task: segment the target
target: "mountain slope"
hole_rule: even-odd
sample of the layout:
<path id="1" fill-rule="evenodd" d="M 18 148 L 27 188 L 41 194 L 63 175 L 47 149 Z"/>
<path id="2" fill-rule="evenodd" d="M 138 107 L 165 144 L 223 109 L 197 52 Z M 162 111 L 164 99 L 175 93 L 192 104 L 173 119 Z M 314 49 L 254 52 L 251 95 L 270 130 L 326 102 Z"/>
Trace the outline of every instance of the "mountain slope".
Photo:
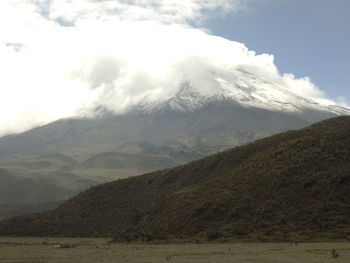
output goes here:
<path id="1" fill-rule="evenodd" d="M 323 105 L 292 93 L 276 83 L 260 80 L 258 86 L 249 84 L 255 81 L 252 75 L 236 72 L 237 76 L 226 75 L 222 73 L 216 75 L 217 81 L 221 85 L 213 85 L 214 92 L 209 94 L 195 88 L 188 82 L 183 82 L 176 91 L 168 97 L 155 100 L 148 96 L 142 98 L 123 114 L 116 115 L 104 108 L 100 108 L 98 116 L 91 118 L 64 119 L 33 129 L 21 134 L 7 136 L 0 138 L 0 170 L 6 171 L 7 179 L 2 178 L 5 204 L 22 203 L 27 200 L 33 202 L 65 200 L 84 189 L 96 184 L 171 167 L 191 161 L 286 130 L 301 128 L 320 120 L 343 114 L 349 114 L 350 110 L 332 105 Z M 18 193 L 18 189 L 22 189 L 20 195 L 11 193 Z"/>
<path id="2" fill-rule="evenodd" d="M 61 153 L 75 155 L 90 153 L 115 152 L 126 144 L 134 143 L 145 144 L 154 146 L 173 145 L 173 147 L 184 147 L 189 151 L 197 152 L 197 147 L 202 148 L 204 154 L 209 154 L 281 131 L 303 127 L 311 123 L 339 115 L 345 115 L 350 114 L 350 109 L 334 105 L 323 105 L 292 93 L 274 83 L 267 87 L 263 85 L 259 88 L 247 87 L 244 83 L 236 84 L 232 79 L 230 83 L 223 83 L 215 94 L 208 95 L 198 91 L 188 82 L 182 83 L 178 91 L 168 97 L 156 100 L 145 97 L 123 114 L 115 115 L 104 108 L 100 109 L 100 117 L 94 118 L 70 119 L 61 120 L 39 127 L 18 135 L 11 135 L 0 138 L 0 156 L 19 153 L 50 154 Z M 215 141 L 218 131 L 227 131 L 220 142 Z M 146 153 L 147 149 L 137 149 Z M 122 151 L 130 152 L 130 148 Z"/>
<path id="3" fill-rule="evenodd" d="M 212 91 L 204 91 L 196 88 L 191 85 L 190 81 L 184 81 L 174 93 L 167 97 L 154 99 L 148 96 L 143 97 L 136 105 L 131 107 L 143 112 L 157 112 L 167 110 L 189 112 L 206 106 L 209 104 L 216 104 L 224 101 L 233 103 L 242 107 L 249 108 L 257 108 L 265 110 L 298 114 L 310 111 L 319 112 L 326 112 L 338 115 L 350 115 L 350 109 L 336 105 L 325 103 L 320 103 L 315 100 L 297 94 L 288 89 L 284 86 L 273 81 L 262 78 L 245 71 L 237 70 L 236 75 L 232 72 L 228 73 L 211 73 L 214 77 L 216 81 L 212 85 Z"/>
<path id="4" fill-rule="evenodd" d="M 0 235 L 29 235 L 40 236 L 44 235 L 73 236 L 113 236 L 118 240 L 182 237 L 213 239 L 220 238 L 240 238 L 282 240 L 313 239 L 342 239 L 349 238 L 350 228 L 350 117 L 341 117 L 321 122 L 306 128 L 276 135 L 225 151 L 185 165 L 170 169 L 100 185 L 84 192 L 66 202 L 54 211 L 42 214 L 22 216 L 0 223 Z"/>
<path id="5" fill-rule="evenodd" d="M 25 214 L 34 213 L 38 213 L 43 212 L 57 208 L 62 202 L 46 202 L 42 203 L 33 203 L 35 204 L 27 203 L 13 203 L 1 204 L 0 202 L 0 220 L 2 220 L 16 216 Z"/>
<path id="6" fill-rule="evenodd" d="M 42 200 L 51 201 L 63 200 L 91 185 L 165 168 L 169 168 L 230 148 L 277 132 L 306 126 L 308 122 L 298 117 L 287 114 L 257 109 L 245 109 L 233 104 L 224 102 L 190 112 L 166 111 L 150 113 L 136 113 L 118 116 L 110 115 L 94 119 L 72 119 L 62 120 L 29 131 L 22 134 L 0 138 L 0 168 L 7 170 L 7 175 L 11 175 L 17 184 L 3 184 L 7 192 L 15 192 L 22 186 L 25 190 L 22 195 L 12 195 L 12 198 L 2 202 L 21 203 L 34 191 L 39 194 L 38 188 L 49 183 L 58 190 L 42 192 L 42 196 L 36 195 L 38 201 Z M 27 187 L 15 178 L 32 181 Z M 92 164 L 96 159 L 98 155 L 99 166 Z M 59 158 L 63 153 L 67 160 Z M 112 162 L 118 162 L 118 165 L 108 165 Z M 116 158 L 111 158 L 111 154 L 106 153 L 112 153 Z M 78 186 L 72 189 L 73 184 Z M 77 185 L 77 181 L 82 182 Z"/>

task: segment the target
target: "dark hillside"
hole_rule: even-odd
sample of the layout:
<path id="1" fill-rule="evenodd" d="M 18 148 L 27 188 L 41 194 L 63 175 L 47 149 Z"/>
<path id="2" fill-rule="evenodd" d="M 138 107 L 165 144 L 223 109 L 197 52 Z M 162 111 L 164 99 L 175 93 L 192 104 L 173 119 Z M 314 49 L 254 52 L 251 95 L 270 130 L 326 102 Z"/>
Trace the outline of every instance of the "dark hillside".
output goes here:
<path id="1" fill-rule="evenodd" d="M 63 236 L 114 236 L 117 240 L 181 237 L 213 239 L 246 238 L 263 240 L 336 239 L 350 239 L 350 117 L 340 117 L 321 122 L 297 131 L 291 131 L 273 136 L 226 151 L 173 169 L 165 170 L 101 185 L 92 188 L 71 199 L 52 212 L 42 214 L 22 216 L 0 223 L 0 235 Z"/>

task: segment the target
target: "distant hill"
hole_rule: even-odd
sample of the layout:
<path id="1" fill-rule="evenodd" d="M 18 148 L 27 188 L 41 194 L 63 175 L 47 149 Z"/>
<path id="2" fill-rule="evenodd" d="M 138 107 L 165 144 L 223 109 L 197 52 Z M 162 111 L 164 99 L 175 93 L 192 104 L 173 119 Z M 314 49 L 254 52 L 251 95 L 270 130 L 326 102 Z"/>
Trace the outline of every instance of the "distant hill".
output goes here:
<path id="1" fill-rule="evenodd" d="M 51 155 L 35 157 L 31 157 L 11 156 L 6 158 L 0 159 L 0 203 L 5 204 L 11 204 L 15 203 L 26 204 L 38 204 L 44 202 L 55 202 L 67 199 L 80 191 L 84 190 L 92 185 L 96 185 L 96 180 L 91 180 L 88 178 L 81 177 L 71 171 L 76 163 L 73 159 L 61 154 L 55 155 Z"/>
<path id="2" fill-rule="evenodd" d="M 33 203 L 35 204 L 27 203 L 11 203 L 1 204 L 0 202 L 0 220 L 6 219 L 9 218 L 20 215 L 32 213 L 38 213 L 43 212 L 57 208 L 62 201 L 56 201 L 58 202 L 53 202 Z"/>
<path id="3" fill-rule="evenodd" d="M 116 181 L 93 187 L 69 200 L 51 212 L 21 216 L 0 223 L 0 235 L 45 236 L 111 236 L 118 240 L 186 238 L 211 240 L 237 238 L 247 238 L 253 240 L 295 240 L 350 239 L 350 117 L 339 117 L 317 123 L 304 129 L 282 133 L 222 152 L 179 167 Z"/>

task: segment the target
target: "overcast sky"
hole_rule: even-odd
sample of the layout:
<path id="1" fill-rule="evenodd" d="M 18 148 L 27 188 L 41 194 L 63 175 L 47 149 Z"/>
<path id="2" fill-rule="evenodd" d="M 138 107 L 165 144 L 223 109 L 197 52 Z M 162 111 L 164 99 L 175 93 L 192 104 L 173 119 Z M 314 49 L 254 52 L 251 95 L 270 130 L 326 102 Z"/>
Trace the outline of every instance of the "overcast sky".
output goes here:
<path id="1" fill-rule="evenodd" d="M 322 103 L 349 105 L 349 34 L 349 0 L 138 0 L 0 0 L 0 135 L 21 131 L 65 117 L 88 115 L 92 108 L 102 106 L 117 113 L 123 112 L 131 105 L 146 96 L 155 99 L 168 97 L 184 80 L 190 80 L 195 87 L 205 93 L 215 93 L 215 78 L 207 73 L 213 71 L 234 72 L 237 68 L 272 81 L 295 93 Z"/>

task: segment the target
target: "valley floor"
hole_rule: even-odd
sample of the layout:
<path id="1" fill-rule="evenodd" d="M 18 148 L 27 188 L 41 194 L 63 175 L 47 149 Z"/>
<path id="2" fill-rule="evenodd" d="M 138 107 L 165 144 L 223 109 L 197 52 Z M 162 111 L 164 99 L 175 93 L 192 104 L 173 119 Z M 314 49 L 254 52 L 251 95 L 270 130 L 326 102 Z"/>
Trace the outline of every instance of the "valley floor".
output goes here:
<path id="1" fill-rule="evenodd" d="M 350 242 L 346 243 L 247 243 L 221 244 L 178 244 L 166 245 L 132 244 L 128 245 L 124 244 L 109 244 L 108 239 L 81 239 L 59 238 L 12 238 L 0 237 L 0 263 L 64 263 L 68 262 L 81 263 L 106 263 L 121 262 L 150 263 L 169 262 L 194 263 L 198 262 L 203 263 L 214 263 L 253 262 L 286 263 L 291 262 L 306 263 L 314 263 L 333 262 L 341 263 L 350 262 Z M 335 257 L 331 254 L 333 249 L 336 250 L 332 253 L 339 256 Z M 65 246 L 70 248 L 59 248 Z"/>

